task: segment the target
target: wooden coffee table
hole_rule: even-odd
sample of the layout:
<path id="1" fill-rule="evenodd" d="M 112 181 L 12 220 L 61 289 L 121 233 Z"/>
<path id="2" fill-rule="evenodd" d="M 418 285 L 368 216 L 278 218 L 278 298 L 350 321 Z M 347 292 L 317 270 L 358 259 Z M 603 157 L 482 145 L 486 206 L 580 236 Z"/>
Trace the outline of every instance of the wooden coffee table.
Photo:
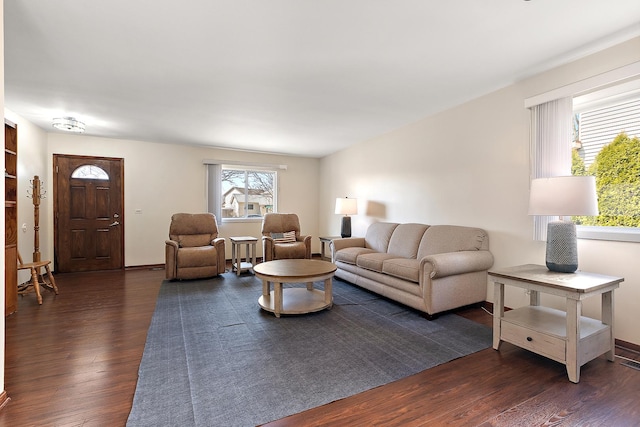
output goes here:
<path id="1" fill-rule="evenodd" d="M 332 263 L 325 261 L 305 259 L 285 259 L 265 262 L 258 264 L 253 268 L 255 275 L 263 281 L 263 294 L 258 301 L 261 308 L 267 311 L 273 312 L 277 318 L 282 314 L 303 314 L 322 310 L 332 306 L 332 279 L 337 267 Z M 283 283 L 306 283 L 306 288 L 289 288 L 283 289 Z M 324 291 L 313 288 L 313 281 L 324 280 Z M 273 292 L 269 289 L 272 282 L 274 286 Z"/>

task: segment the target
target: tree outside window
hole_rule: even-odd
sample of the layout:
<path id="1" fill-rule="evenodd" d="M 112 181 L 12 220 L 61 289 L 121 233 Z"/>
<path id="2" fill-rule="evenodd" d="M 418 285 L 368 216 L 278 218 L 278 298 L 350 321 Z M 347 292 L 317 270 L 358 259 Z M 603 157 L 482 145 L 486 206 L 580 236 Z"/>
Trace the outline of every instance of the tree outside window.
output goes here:
<path id="1" fill-rule="evenodd" d="M 222 193 L 222 218 L 261 218 L 265 214 L 274 211 L 275 199 L 276 171 L 253 170 L 223 167 L 221 179 Z"/>

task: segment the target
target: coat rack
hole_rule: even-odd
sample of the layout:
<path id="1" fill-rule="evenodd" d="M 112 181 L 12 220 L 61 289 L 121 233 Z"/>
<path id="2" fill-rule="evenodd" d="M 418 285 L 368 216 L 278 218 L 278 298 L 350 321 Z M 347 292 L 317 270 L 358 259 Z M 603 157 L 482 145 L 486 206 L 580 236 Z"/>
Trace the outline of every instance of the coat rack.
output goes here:
<path id="1" fill-rule="evenodd" d="M 37 262 L 41 261 L 41 255 L 39 249 L 39 211 L 40 203 L 41 199 L 45 197 L 46 191 L 42 191 L 42 184 L 37 174 L 31 181 L 32 187 L 31 191 L 27 191 L 28 195 L 27 197 L 31 198 L 34 206 L 34 243 L 33 262 Z"/>
<path id="2" fill-rule="evenodd" d="M 42 304 L 42 297 L 40 291 L 41 286 L 58 294 L 58 289 L 50 268 L 51 260 L 41 261 L 41 255 L 39 249 L 39 208 L 41 199 L 45 196 L 46 192 L 42 191 L 42 184 L 37 174 L 31 181 L 32 189 L 27 191 L 27 197 L 32 199 L 34 206 L 34 242 L 33 263 L 24 263 L 18 251 L 18 270 L 29 270 L 31 274 L 30 280 L 18 286 L 18 294 L 23 295 L 31 291 L 35 291 L 38 300 L 38 304 Z M 49 281 L 47 282 L 41 272 L 42 267 L 45 269 Z"/>

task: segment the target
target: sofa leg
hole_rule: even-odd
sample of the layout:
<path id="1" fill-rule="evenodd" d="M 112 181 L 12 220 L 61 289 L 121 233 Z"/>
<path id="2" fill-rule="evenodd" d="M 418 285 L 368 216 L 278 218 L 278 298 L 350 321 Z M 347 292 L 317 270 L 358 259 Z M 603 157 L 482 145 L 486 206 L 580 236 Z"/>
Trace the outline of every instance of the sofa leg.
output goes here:
<path id="1" fill-rule="evenodd" d="M 434 314 L 424 313 L 423 312 L 423 317 L 430 321 L 437 319 L 439 317 L 439 313 Z"/>

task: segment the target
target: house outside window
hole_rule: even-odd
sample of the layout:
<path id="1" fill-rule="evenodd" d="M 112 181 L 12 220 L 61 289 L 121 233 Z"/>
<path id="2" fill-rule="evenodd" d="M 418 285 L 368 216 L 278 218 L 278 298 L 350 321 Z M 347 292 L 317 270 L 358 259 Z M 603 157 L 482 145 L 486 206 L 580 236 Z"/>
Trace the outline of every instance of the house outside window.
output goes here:
<path id="1" fill-rule="evenodd" d="M 222 214 L 222 219 L 241 218 L 262 218 L 266 213 L 275 212 L 276 201 L 277 175 L 276 171 L 246 169 L 239 166 L 234 167 L 222 166 L 221 176 Z"/>
<path id="2" fill-rule="evenodd" d="M 631 90 L 629 85 L 622 85 L 580 97 L 574 97 L 574 134 L 572 160 L 572 175 L 595 175 L 600 214 L 595 217 L 574 217 L 574 221 L 579 225 L 579 236 L 589 238 L 603 238 L 609 240 L 637 240 L 628 238 L 618 239 L 615 235 L 640 233 L 640 88 L 638 82 L 631 82 Z"/>

